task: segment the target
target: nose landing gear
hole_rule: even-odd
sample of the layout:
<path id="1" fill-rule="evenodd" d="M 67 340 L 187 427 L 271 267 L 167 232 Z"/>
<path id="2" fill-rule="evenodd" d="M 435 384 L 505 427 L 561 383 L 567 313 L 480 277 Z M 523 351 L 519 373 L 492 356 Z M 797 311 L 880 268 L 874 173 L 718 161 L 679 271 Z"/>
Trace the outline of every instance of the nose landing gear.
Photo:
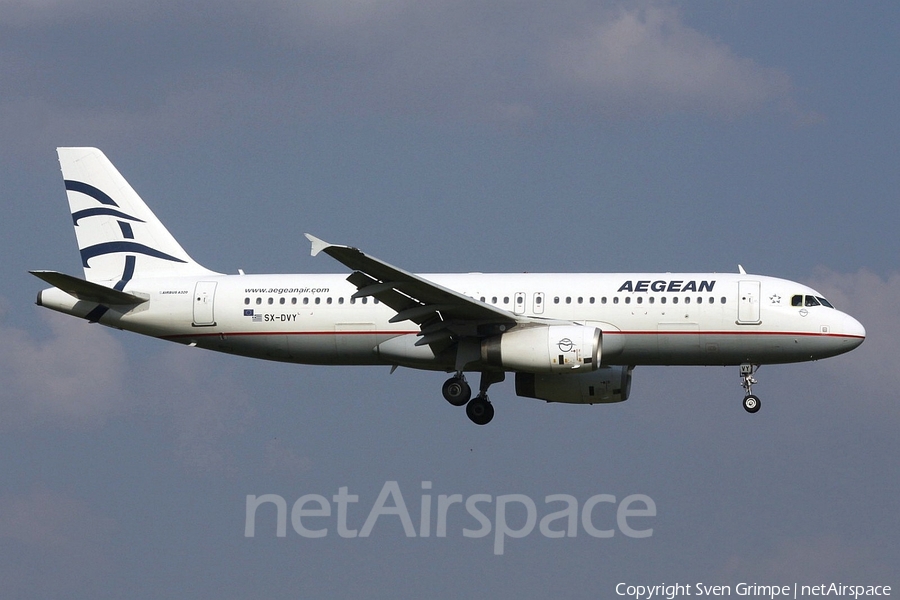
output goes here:
<path id="1" fill-rule="evenodd" d="M 740 365 L 741 386 L 746 392 L 743 402 L 744 409 L 749 413 L 755 413 L 759 411 L 761 403 L 759 397 L 752 393 L 752 385 L 758 383 L 757 379 L 754 377 L 754 373 L 758 370 L 759 366 L 745 363 Z"/>

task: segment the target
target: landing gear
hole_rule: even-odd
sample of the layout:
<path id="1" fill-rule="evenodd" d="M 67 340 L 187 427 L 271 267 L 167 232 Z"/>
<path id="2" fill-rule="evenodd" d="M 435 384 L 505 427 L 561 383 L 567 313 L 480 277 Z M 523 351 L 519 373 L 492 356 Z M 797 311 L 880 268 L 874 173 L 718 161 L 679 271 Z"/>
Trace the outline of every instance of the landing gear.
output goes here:
<path id="1" fill-rule="evenodd" d="M 749 413 L 756 413 L 760 408 L 760 401 L 758 397 L 752 394 L 748 394 L 743 400 L 743 405 L 745 410 Z"/>
<path id="2" fill-rule="evenodd" d="M 494 409 L 486 395 L 480 394 L 466 404 L 466 414 L 472 422 L 478 425 L 484 425 L 490 422 L 494 415 Z"/>
<path id="3" fill-rule="evenodd" d="M 752 385 L 759 383 L 753 375 L 758 369 L 760 365 L 746 364 L 740 365 L 740 375 L 742 380 L 741 385 L 746 392 L 743 402 L 744 409 L 749 413 L 755 413 L 759 411 L 761 403 L 759 397 L 752 393 Z"/>
<path id="4" fill-rule="evenodd" d="M 442 391 L 443 396 L 452 406 L 462 406 L 467 404 L 471 396 L 471 389 L 462 373 L 458 374 L 450 378 L 443 384 Z"/>
<path id="5" fill-rule="evenodd" d="M 489 371 L 482 372 L 479 387 L 479 393 L 475 398 L 471 398 L 471 390 L 462 372 L 459 372 L 444 383 L 442 389 L 443 396 L 449 403 L 455 406 L 466 406 L 466 413 L 470 420 L 479 425 L 484 425 L 490 422 L 494 415 L 494 409 L 486 393 L 490 385 L 504 380 L 506 373 Z"/>

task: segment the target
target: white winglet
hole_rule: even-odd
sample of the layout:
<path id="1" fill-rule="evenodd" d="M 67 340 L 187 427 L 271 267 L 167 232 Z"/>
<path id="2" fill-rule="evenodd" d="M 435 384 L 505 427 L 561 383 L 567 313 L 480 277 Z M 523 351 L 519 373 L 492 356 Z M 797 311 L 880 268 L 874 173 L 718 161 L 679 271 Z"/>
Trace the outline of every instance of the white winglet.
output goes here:
<path id="1" fill-rule="evenodd" d="M 326 248 L 332 245 L 327 242 L 312 235 L 308 233 L 304 233 L 305 237 L 311 242 L 311 256 L 315 257 L 319 253 Z"/>

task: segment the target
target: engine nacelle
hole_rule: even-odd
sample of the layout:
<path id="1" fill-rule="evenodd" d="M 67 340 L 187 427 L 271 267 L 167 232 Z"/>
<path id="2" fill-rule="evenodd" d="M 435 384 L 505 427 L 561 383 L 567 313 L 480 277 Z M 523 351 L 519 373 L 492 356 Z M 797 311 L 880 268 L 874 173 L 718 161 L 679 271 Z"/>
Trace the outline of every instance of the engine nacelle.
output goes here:
<path id="1" fill-rule="evenodd" d="M 499 335 L 483 340 L 481 347 L 481 359 L 487 364 L 507 370 L 531 373 L 568 373 L 572 374 L 582 371 L 594 371 L 599 367 L 601 352 L 601 329 L 575 325 L 548 325 L 531 327 L 517 328 Z"/>
<path id="2" fill-rule="evenodd" d="M 553 402 L 580 404 L 611 403 L 625 401 L 629 398 L 632 378 L 632 368 L 624 366 L 604 366 L 592 372 L 577 373 L 568 375 L 521 373 L 516 373 L 516 392 L 518 396 L 540 399 Z"/>

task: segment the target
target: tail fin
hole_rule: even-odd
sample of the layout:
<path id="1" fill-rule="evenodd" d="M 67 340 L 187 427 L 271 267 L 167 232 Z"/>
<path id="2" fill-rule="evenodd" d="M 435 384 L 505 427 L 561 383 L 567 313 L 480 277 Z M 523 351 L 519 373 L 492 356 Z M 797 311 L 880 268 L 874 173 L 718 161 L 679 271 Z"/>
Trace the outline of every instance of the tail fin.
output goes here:
<path id="1" fill-rule="evenodd" d="M 191 258 L 101 151 L 95 148 L 57 148 L 86 280 L 121 289 L 131 279 L 137 277 L 204 275 L 213 274 Z"/>

